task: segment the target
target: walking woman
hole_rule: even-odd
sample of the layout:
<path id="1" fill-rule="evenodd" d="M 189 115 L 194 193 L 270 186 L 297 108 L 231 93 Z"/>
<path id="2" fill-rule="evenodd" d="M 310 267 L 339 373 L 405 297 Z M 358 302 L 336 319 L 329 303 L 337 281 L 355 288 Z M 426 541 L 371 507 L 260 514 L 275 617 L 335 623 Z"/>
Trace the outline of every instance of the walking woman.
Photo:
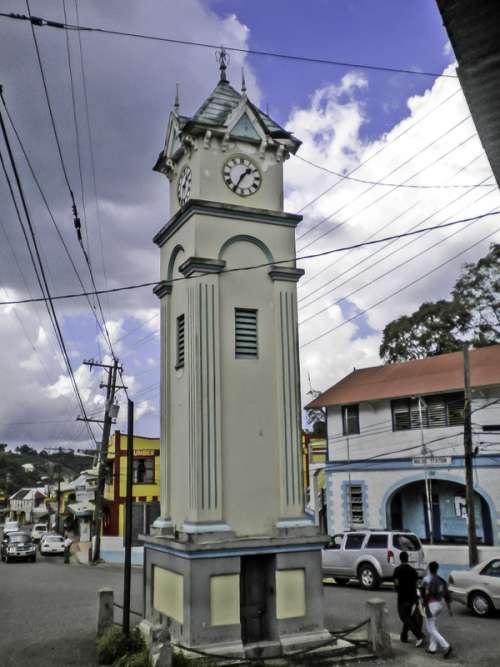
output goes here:
<path id="1" fill-rule="evenodd" d="M 431 561 L 428 567 L 428 574 L 423 578 L 422 595 L 426 618 L 426 630 L 429 637 L 429 645 L 427 649 L 429 653 L 436 653 L 439 646 L 443 651 L 443 657 L 446 658 L 451 654 L 452 649 L 451 645 L 439 632 L 437 624 L 437 620 L 443 609 L 443 603 L 446 603 L 451 616 L 450 598 L 446 581 L 438 575 L 439 564 L 435 561 Z"/>

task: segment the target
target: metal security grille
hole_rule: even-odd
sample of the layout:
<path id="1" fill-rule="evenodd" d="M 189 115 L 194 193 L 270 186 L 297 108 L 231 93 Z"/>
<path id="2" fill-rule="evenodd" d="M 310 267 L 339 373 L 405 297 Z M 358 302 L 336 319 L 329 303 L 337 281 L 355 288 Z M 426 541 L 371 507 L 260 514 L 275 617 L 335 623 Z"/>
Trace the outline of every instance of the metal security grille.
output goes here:
<path id="1" fill-rule="evenodd" d="M 180 368 L 184 367 L 185 355 L 185 318 L 184 314 L 177 317 L 177 347 L 176 364 L 176 368 Z"/>
<path id="2" fill-rule="evenodd" d="M 258 358 L 257 320 L 257 310 L 249 309 L 235 308 L 235 354 L 236 358 Z"/>

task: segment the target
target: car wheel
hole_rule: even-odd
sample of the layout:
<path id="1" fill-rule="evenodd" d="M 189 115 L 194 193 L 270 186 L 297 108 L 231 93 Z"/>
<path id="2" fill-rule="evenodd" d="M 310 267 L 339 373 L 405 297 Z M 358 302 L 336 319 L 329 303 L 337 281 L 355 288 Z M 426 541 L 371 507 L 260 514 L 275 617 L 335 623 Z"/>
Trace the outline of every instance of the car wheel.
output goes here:
<path id="1" fill-rule="evenodd" d="M 31 562 L 36 562 L 36 555 L 35 555 L 31 557 Z"/>
<path id="2" fill-rule="evenodd" d="M 362 588 L 369 590 L 373 590 L 379 588 L 379 578 L 377 573 L 371 564 L 362 564 L 358 570 L 358 577 Z"/>
<path id="3" fill-rule="evenodd" d="M 339 585 L 343 586 L 347 584 L 349 580 L 348 578 L 340 577 L 334 577 L 336 583 Z"/>
<path id="4" fill-rule="evenodd" d="M 489 597 L 485 594 L 481 592 L 477 591 L 470 594 L 469 599 L 469 606 L 471 610 L 474 614 L 478 616 L 483 617 L 487 616 L 492 613 L 493 607 L 492 603 Z"/>
<path id="5" fill-rule="evenodd" d="M 10 561 L 9 556 L 6 555 L 5 558 L 5 562 L 8 564 Z"/>

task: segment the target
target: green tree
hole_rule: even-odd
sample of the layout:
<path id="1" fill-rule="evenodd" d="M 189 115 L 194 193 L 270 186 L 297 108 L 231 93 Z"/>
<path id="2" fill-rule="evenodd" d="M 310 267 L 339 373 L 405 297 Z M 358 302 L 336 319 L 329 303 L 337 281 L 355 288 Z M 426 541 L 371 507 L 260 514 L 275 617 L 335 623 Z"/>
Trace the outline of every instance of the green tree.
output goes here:
<path id="1" fill-rule="evenodd" d="M 422 304 L 414 313 L 400 317 L 386 325 L 379 351 L 380 356 L 386 361 L 392 363 L 442 354 L 459 350 L 465 341 L 477 348 L 500 342 L 500 244 L 491 244 L 488 254 L 475 264 L 470 263 L 465 266 L 452 291 L 452 299 Z"/>

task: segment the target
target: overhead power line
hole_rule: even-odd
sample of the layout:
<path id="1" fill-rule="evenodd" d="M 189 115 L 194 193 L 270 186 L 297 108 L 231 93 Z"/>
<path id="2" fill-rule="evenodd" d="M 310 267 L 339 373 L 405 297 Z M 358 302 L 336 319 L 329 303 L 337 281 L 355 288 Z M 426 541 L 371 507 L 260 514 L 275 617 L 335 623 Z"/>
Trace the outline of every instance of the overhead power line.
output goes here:
<path id="1" fill-rule="evenodd" d="M 102 308 L 98 295 L 90 260 L 87 236 L 87 249 L 85 249 L 81 233 L 81 223 L 73 190 L 69 178 L 68 173 L 63 155 L 61 143 L 57 129 L 40 51 L 34 25 L 37 23 L 31 20 L 31 10 L 29 0 L 26 0 L 26 6 L 29 14 L 31 30 L 44 91 L 52 127 L 60 161 L 64 177 L 69 193 L 72 204 L 72 210 L 74 218 L 74 225 L 78 240 L 87 265 L 92 285 L 94 289 L 102 319 L 102 323 L 105 333 L 104 337 L 114 358 L 114 353 Z M 85 209 L 82 171 L 79 144 L 79 137 L 74 88 L 68 37 L 66 33 L 66 46 L 71 90 L 77 149 L 78 161 L 82 191 L 82 201 Z M 63 6 L 65 17 L 66 11 L 64 1 Z"/>
<path id="2" fill-rule="evenodd" d="M 498 229 L 484 236 L 475 243 L 466 247 L 465 249 L 416 278 L 378 301 L 335 326 L 304 343 L 299 347 L 302 348 L 308 346 L 327 335 L 356 319 L 396 295 L 402 292 L 433 273 L 486 240 L 498 232 Z"/>
<path id="3" fill-rule="evenodd" d="M 309 306 L 315 301 L 322 297 L 316 295 L 325 287 L 335 282 L 353 270 L 358 269 L 360 265 L 382 252 L 391 245 L 395 244 L 396 240 L 378 248 L 372 253 L 366 256 L 332 278 L 330 278 L 314 289 L 298 299 L 299 306 L 302 302 L 304 308 Z M 430 220 L 439 213 L 469 194 L 469 192 L 462 192 L 451 200 L 447 202 L 442 206 L 414 224 L 407 231 L 412 231 Z M 365 241 L 374 238 L 379 233 L 383 231 L 423 202 L 419 199 L 366 237 Z M 353 275 L 343 280 L 342 282 L 332 289 L 337 289 L 367 270 L 401 250 L 409 244 L 404 244 L 368 266 L 358 271 Z M 484 154 L 481 152 L 458 170 L 452 177 L 456 176 Z M 335 268 L 337 269 L 340 262 L 350 254 L 347 252 L 344 256 L 339 258 L 336 263 Z M 482 198 L 489 195 L 492 192 L 487 192 L 473 202 L 474 204 Z M 441 222 L 448 222 L 452 216 L 451 215 Z M 317 272 L 313 279 L 317 278 L 321 272 Z M 307 300 L 308 304 L 303 304 Z M 419 239 L 415 238 L 412 242 Z"/>
<path id="4" fill-rule="evenodd" d="M 327 173 L 337 176 L 337 177 L 358 183 L 364 184 L 397 188 L 422 189 L 465 189 L 479 187 L 490 187 L 494 184 L 474 184 L 470 185 L 454 184 L 412 184 L 404 182 L 402 183 L 390 183 L 382 181 L 376 181 L 354 177 L 347 174 L 340 173 L 318 164 L 299 155 L 295 154 L 293 157 L 309 165 Z"/>
<path id="5" fill-rule="evenodd" d="M 404 266 L 408 266 L 410 262 L 419 258 L 427 252 L 432 250 L 457 235 L 463 233 L 463 231 L 473 225 L 475 221 L 473 220 L 460 229 L 454 231 L 445 237 L 421 250 L 409 257 L 407 257 L 401 262 L 395 266 L 383 272 L 375 277 L 369 278 L 367 282 L 351 290 L 350 292 L 312 313 L 300 321 L 298 325 L 302 325 L 318 316 L 324 312 L 346 300 L 367 287 L 370 287 L 391 273 Z M 319 297 L 315 299 L 323 298 L 330 292 L 327 292 Z M 398 250 L 401 250 L 411 243 L 410 241 Z M 314 302 L 312 301 L 308 306 Z"/>
<path id="6" fill-rule="evenodd" d="M 57 341 L 62 354 L 75 395 L 82 414 L 86 416 L 86 410 L 78 388 L 65 342 L 52 299 L 46 275 L 37 242 L 35 233 L 24 192 L 13 154 L 3 118 L 0 111 L 0 125 L 22 206 L 29 231 L 30 242 L 14 193 L 6 167 L 2 158 L 2 166 L 15 207 L 17 215 L 30 256 L 49 316 L 55 332 Z M 88 434 L 97 445 L 93 432 L 88 424 Z"/>
<path id="7" fill-rule="evenodd" d="M 451 99 L 461 92 L 460 88 L 454 92 L 439 103 L 428 112 L 420 116 L 395 137 L 389 139 L 376 151 L 370 155 L 344 176 L 317 195 L 298 210 L 299 213 L 315 203 L 324 196 L 330 192 L 338 185 L 343 182 L 346 178 L 356 172 L 390 146 L 394 144 L 402 137 L 434 113 Z"/>
<path id="8" fill-rule="evenodd" d="M 346 67 L 390 73 L 399 73 L 424 77 L 441 78 L 456 80 L 456 75 L 412 69 L 343 61 L 310 56 L 303 56 L 280 52 L 251 49 L 224 45 L 227 51 L 252 55 L 270 57 L 293 61 L 319 65 L 327 65 L 339 67 Z M 78 25 L 55 21 L 31 15 L 27 16 L 22 14 L 1 12 L 0 17 L 19 20 L 29 21 L 32 26 L 53 28 L 126 37 L 184 46 L 191 46 L 213 50 L 220 48 L 220 44 L 178 39 L 125 31 L 114 30 L 91 26 Z"/>
<path id="9" fill-rule="evenodd" d="M 422 236 L 410 237 L 404 244 L 399 244 L 397 240 L 379 246 L 374 250 L 347 268 L 321 284 L 313 291 L 303 296 L 298 302 L 299 306 L 303 308 L 308 308 L 314 303 L 349 283 L 364 273 L 393 256 L 400 253 L 406 248 L 421 240 Z M 474 190 L 462 194 L 409 227 L 406 231 L 412 231 L 421 227 L 421 226 L 466 195 L 471 194 Z M 493 193 L 492 189 L 489 192 L 483 193 L 467 206 L 473 206 Z M 349 255 L 348 251 L 335 262 L 335 269 Z M 372 260 L 390 247 L 395 245 L 393 249 L 362 267 L 365 262 Z M 440 222 L 447 222 L 454 217 L 450 214 Z M 363 239 L 368 240 L 375 236 L 376 232 Z M 388 226 L 384 225 L 382 229 Z M 392 224 L 393 220 L 388 224 Z M 342 278 L 341 282 L 337 282 Z"/>
<path id="10" fill-rule="evenodd" d="M 221 274 L 253 270 L 261 268 L 289 263 L 295 261 L 303 261 L 325 256 L 336 253 L 359 248 L 419 234 L 433 230 L 442 229 L 475 220 L 479 220 L 500 214 L 500 209 L 490 212 L 442 224 L 424 228 L 400 234 L 328 250 L 321 252 L 258 264 L 220 270 Z M 96 294 L 115 293 L 159 285 L 163 281 L 148 281 L 114 288 L 85 292 L 71 293 L 51 296 L 51 300 L 57 300 L 83 297 Z M 45 297 L 1 301 L 0 305 L 11 305 L 40 302 L 45 300 Z M 172 278 L 169 283 L 184 281 L 213 274 L 206 272 L 201 272 L 197 275 L 192 277 L 184 277 Z"/>

